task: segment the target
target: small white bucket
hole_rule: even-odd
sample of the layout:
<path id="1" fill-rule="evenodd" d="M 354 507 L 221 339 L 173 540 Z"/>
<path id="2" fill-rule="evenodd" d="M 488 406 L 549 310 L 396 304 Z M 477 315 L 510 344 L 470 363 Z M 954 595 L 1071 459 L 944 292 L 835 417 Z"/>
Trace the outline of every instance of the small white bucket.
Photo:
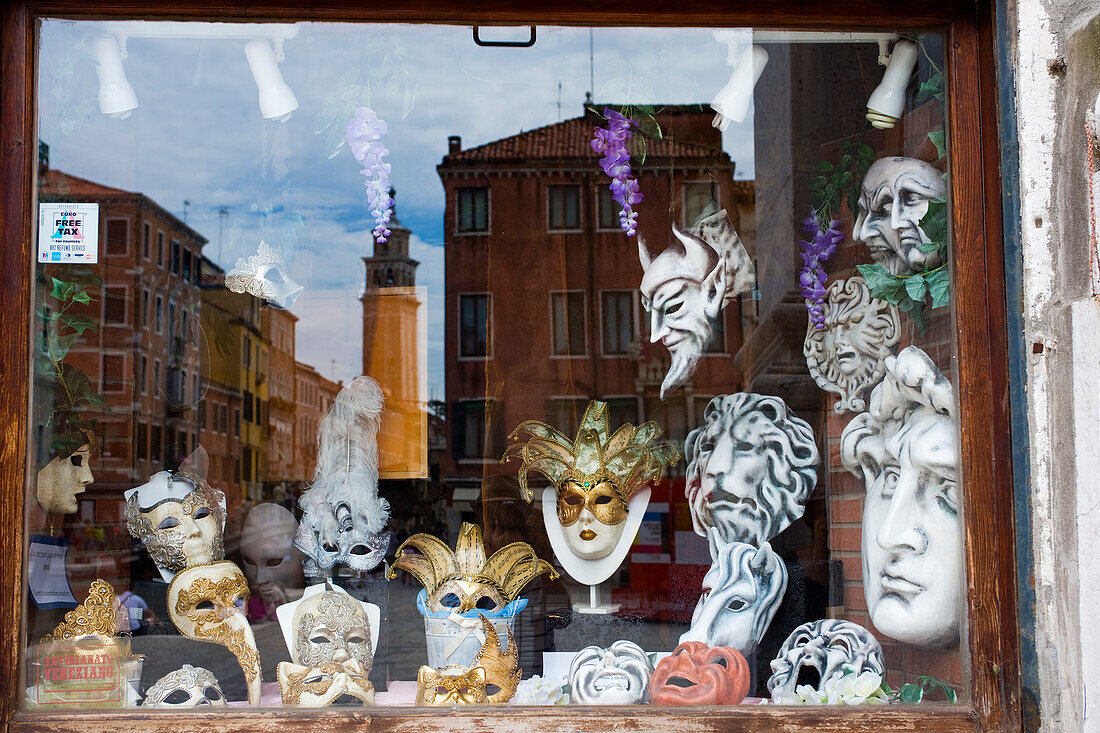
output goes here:
<path id="1" fill-rule="evenodd" d="M 437 669 L 449 665 L 471 666 L 478 652 L 484 644 L 484 635 L 480 618 L 460 618 L 459 622 L 446 617 L 424 617 L 428 662 L 429 666 Z M 514 631 L 515 615 L 489 618 L 497 632 L 502 652 L 508 641 L 508 631 Z"/>

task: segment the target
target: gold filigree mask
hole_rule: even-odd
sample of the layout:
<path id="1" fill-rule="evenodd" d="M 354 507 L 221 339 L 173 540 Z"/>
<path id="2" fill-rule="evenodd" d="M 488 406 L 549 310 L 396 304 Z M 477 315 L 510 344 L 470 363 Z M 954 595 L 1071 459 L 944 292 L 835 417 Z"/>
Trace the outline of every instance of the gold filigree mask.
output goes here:
<path id="1" fill-rule="evenodd" d="M 353 659 L 342 662 L 325 662 L 312 667 L 285 662 L 278 664 L 277 673 L 282 700 L 285 705 L 296 705 L 304 707 L 323 707 L 348 704 L 356 705 L 373 704 L 375 700 L 375 691 L 367 676 L 367 672 Z"/>
<path id="2" fill-rule="evenodd" d="M 594 481 L 565 480 L 557 493 L 557 510 L 559 521 L 564 528 L 570 526 L 578 521 L 582 513 L 586 510 L 592 513 L 597 521 L 605 525 L 617 525 L 627 520 L 627 505 L 623 498 L 609 480 Z"/>
<path id="3" fill-rule="evenodd" d="M 219 644 L 226 647 L 237 658 L 247 682 L 249 704 L 258 704 L 260 693 L 260 661 L 254 637 L 243 610 L 249 596 L 249 590 L 242 571 L 231 561 L 222 561 L 205 565 L 189 567 L 179 572 L 169 585 L 167 596 L 169 615 L 182 635 L 195 640 Z"/>
<path id="4" fill-rule="evenodd" d="M 518 648 L 511 630 L 507 628 L 507 637 L 508 643 L 505 649 L 501 650 L 499 636 L 493 623 L 482 615 L 481 620 L 485 640 L 473 663 L 475 668 L 480 667 L 485 670 L 485 686 L 487 698 L 490 703 L 501 703 L 509 701 L 514 696 L 522 674 L 519 664 Z"/>
<path id="5" fill-rule="evenodd" d="M 420 706 L 443 707 L 468 704 L 485 704 L 489 702 L 486 692 L 486 676 L 484 667 L 467 668 L 457 665 L 450 665 L 437 670 L 428 666 L 422 666 L 418 673 L 418 688 L 415 704 Z"/>
<path id="6" fill-rule="evenodd" d="M 158 567 L 170 572 L 176 572 L 188 566 L 211 563 L 224 559 L 223 527 L 224 517 L 222 506 L 225 496 L 197 476 L 181 473 L 171 473 L 168 478 L 171 483 L 194 486 L 183 499 L 164 499 L 151 507 L 143 508 L 140 504 L 140 490 L 130 494 L 125 509 L 128 530 L 132 536 L 141 540 Z"/>
<path id="7" fill-rule="evenodd" d="M 58 624 L 51 633 L 42 638 L 42 642 L 76 639 L 88 635 L 94 635 L 104 637 L 113 637 L 118 635 L 122 628 L 120 621 L 120 605 L 112 586 L 102 579 L 97 579 L 91 584 L 89 593 L 83 604 L 66 614 L 62 623 Z"/>
<path id="8" fill-rule="evenodd" d="M 362 604 L 345 592 L 326 591 L 305 599 L 295 610 L 293 623 L 295 631 L 293 657 L 295 662 L 300 665 L 313 666 L 328 662 L 342 663 L 350 659 L 355 660 L 365 674 L 369 674 L 373 661 L 370 624 Z"/>

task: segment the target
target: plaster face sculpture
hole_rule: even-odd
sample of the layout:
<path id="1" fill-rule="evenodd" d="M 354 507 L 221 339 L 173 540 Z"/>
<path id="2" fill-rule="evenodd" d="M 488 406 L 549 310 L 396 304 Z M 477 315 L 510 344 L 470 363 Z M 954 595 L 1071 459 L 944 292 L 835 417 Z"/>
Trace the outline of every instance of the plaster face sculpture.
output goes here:
<path id="1" fill-rule="evenodd" d="M 340 391 L 318 428 L 318 461 L 313 485 L 300 499 L 303 516 L 293 544 L 306 555 L 306 576 L 330 576 L 335 565 L 343 565 L 358 571 L 370 571 L 383 560 L 390 538 L 383 532 L 389 516 L 389 503 L 378 496 L 378 454 L 377 437 L 383 404 L 383 393 L 377 382 L 368 376 L 359 376 Z"/>
<path id="2" fill-rule="evenodd" d="M 704 411 L 703 425 L 689 433 L 684 448 L 689 461 L 685 489 L 696 534 L 706 536 L 710 528 L 716 528 L 722 542 L 738 541 L 761 546 L 803 515 L 806 502 L 816 486 L 819 452 L 810 426 L 791 412 L 784 402 L 777 397 L 748 393 L 737 393 L 713 398 Z"/>
<path id="3" fill-rule="evenodd" d="M 85 492 L 87 486 L 95 482 L 91 469 L 91 445 L 86 443 L 67 457 L 56 456 L 38 472 L 36 486 L 38 504 L 48 513 L 72 514 L 78 510 L 77 495 Z"/>
<path id="4" fill-rule="evenodd" d="M 653 704 L 674 706 L 691 705 L 728 705 L 740 703 L 748 693 L 750 682 L 750 674 L 747 661 L 737 650 L 724 647 L 710 647 L 700 642 L 691 641 L 680 643 L 670 656 L 659 661 L 650 682 L 650 697 Z"/>
<path id="5" fill-rule="evenodd" d="M 514 696 L 522 675 L 522 671 L 519 666 L 519 657 L 517 645 L 510 629 L 506 629 L 507 635 L 507 646 L 502 650 L 499 636 L 492 622 L 482 615 L 481 622 L 485 640 L 472 665 L 484 669 L 486 694 L 489 703 L 500 703 L 507 702 Z"/>
<path id="6" fill-rule="evenodd" d="M 181 668 L 162 677 L 149 688 L 142 703 L 143 707 L 182 709 L 204 706 L 226 706 L 226 700 L 214 675 L 208 670 L 184 664 Z"/>
<path id="7" fill-rule="evenodd" d="M 649 422 L 637 427 L 625 423 L 611 435 L 606 403 L 591 401 L 585 412 L 574 441 L 540 421 L 524 421 L 512 433 L 510 438 L 515 441 L 522 432 L 530 436 L 525 442 L 516 442 L 507 448 L 502 463 L 517 455 L 522 463 L 518 475 L 521 491 L 529 502 L 532 496 L 527 481 L 528 470 L 534 470 L 546 476 L 554 486 L 557 494 L 557 516 L 570 551 L 579 558 L 593 560 L 608 556 L 620 542 L 629 502 L 635 493 L 651 481 L 660 481 L 666 467 L 674 465 L 680 458 L 673 446 L 652 444 L 662 432 L 655 422 Z"/>
<path id="8" fill-rule="evenodd" d="M 244 612 L 244 605 L 250 596 L 243 572 L 231 561 L 222 561 L 206 565 L 188 567 L 178 573 L 168 586 L 167 603 L 170 618 L 182 635 L 188 638 L 222 645 L 233 653 L 242 669 L 247 684 L 249 704 L 256 705 L 260 700 L 260 661 L 254 637 Z"/>
<path id="9" fill-rule="evenodd" d="M 688 380 L 694 372 L 704 351 L 712 341 L 723 308 L 740 293 L 751 291 L 755 286 L 755 271 L 751 260 L 726 213 L 722 211 L 700 220 L 686 234 L 673 225 L 674 243 L 659 253 L 650 249 L 642 236 L 638 235 L 639 255 L 644 274 L 640 287 L 643 307 L 651 314 L 650 340 L 664 344 L 672 358 L 671 366 L 661 386 L 660 397 L 664 399 Z"/>
<path id="10" fill-rule="evenodd" d="M 438 670 L 425 666 L 420 667 L 418 674 L 418 688 L 415 704 L 420 706 L 443 707 L 468 704 L 485 704 L 489 702 L 485 688 L 485 670 L 481 667 L 468 668 L 456 665 L 450 665 Z"/>
<path id="11" fill-rule="evenodd" d="M 190 566 L 212 563 L 224 559 L 223 531 L 225 522 L 225 499 L 223 493 L 211 487 L 198 476 L 165 471 L 154 475 L 147 484 L 126 492 L 125 514 L 129 533 L 134 537 L 141 539 L 159 569 L 173 573 Z"/>
<path id="12" fill-rule="evenodd" d="M 289 277 L 283 263 L 282 255 L 265 242 L 261 241 L 255 255 L 238 259 L 236 265 L 225 277 L 225 285 L 232 292 L 249 294 L 267 301 L 277 308 L 284 309 L 290 308 L 304 289 Z"/>
<path id="13" fill-rule="evenodd" d="M 577 653 L 571 662 L 568 679 L 572 702 L 585 705 L 603 704 L 616 705 L 648 703 L 649 681 L 654 669 L 645 651 L 635 643 L 627 640 L 619 640 L 607 648 L 589 646 Z"/>
<path id="14" fill-rule="evenodd" d="M 804 349 L 810 373 L 819 387 L 840 397 L 833 409 L 837 413 L 866 410 L 865 393 L 880 382 L 885 371 L 885 358 L 891 354 L 900 337 L 900 323 L 897 308 L 888 302 L 873 298 L 865 280 L 859 276 L 837 281 L 830 285 L 825 300 L 824 329 L 819 330 L 809 323 Z"/>
<path id="15" fill-rule="evenodd" d="M 870 166 L 863 181 L 858 204 L 860 211 L 853 229 L 854 238 L 867 244 L 872 259 L 895 275 L 907 275 L 943 265 L 938 251 L 924 252 L 919 246 L 930 241 L 918 224 L 927 212 L 929 200 L 945 200 L 946 186 L 940 171 L 924 161 L 903 157 L 889 157 L 877 160 Z"/>
<path id="16" fill-rule="evenodd" d="M 242 567 L 252 592 L 259 595 L 265 603 L 277 605 L 287 602 L 286 588 L 302 588 L 303 582 L 300 555 L 292 545 L 298 526 L 291 512 L 279 504 L 265 503 L 253 507 L 248 513 L 241 531 L 241 550 Z"/>
<path id="17" fill-rule="evenodd" d="M 516 598 L 524 586 L 540 574 L 548 573 L 551 580 L 559 577 L 549 563 L 538 558 L 530 545 L 520 542 L 508 544 L 486 559 L 482 533 L 478 525 L 463 523 L 454 551 L 435 537 L 422 533 L 411 536 L 397 549 L 388 577 L 394 579 L 400 569 L 408 572 L 423 584 L 427 594 L 427 607 L 434 611 L 449 610 L 460 614 L 475 609 L 488 612 L 499 611 Z"/>
<path id="18" fill-rule="evenodd" d="M 787 571 L 785 565 L 766 542 L 758 549 L 752 545 L 740 542 L 720 543 L 716 529 L 711 529 L 708 534 L 712 563 L 703 580 L 703 591 L 695 609 L 689 630 L 680 636 L 680 642 L 694 641 L 703 642 L 710 646 L 732 647 L 745 655 L 751 654 L 762 639 L 784 596 L 787 584 Z"/>
<path id="19" fill-rule="evenodd" d="M 886 378 L 872 392 L 869 410 L 853 418 L 841 436 L 841 459 L 845 468 L 864 479 L 866 487 L 862 524 L 862 557 L 864 592 L 872 624 L 885 635 L 923 648 L 942 649 L 958 645 L 963 565 L 957 481 L 957 440 L 954 396 L 951 385 L 922 350 L 912 346 L 886 361 Z"/>
<path id="20" fill-rule="evenodd" d="M 824 619 L 807 623 L 796 628 L 785 641 L 777 656 L 771 663 L 773 673 L 767 683 L 769 693 L 774 697 L 794 692 L 796 687 L 807 684 L 820 692 L 826 684 L 845 675 L 847 670 L 856 675 L 868 671 L 885 676 L 885 663 L 881 645 L 868 630 L 854 623 L 837 619 Z"/>

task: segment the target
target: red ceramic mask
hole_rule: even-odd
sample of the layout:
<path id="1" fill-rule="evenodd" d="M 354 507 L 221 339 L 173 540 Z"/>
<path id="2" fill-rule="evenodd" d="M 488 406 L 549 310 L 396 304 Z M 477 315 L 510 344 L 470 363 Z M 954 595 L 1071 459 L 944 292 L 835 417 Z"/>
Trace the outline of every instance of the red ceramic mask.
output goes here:
<path id="1" fill-rule="evenodd" d="M 650 695 L 652 704 L 676 706 L 691 705 L 727 705 L 740 703 L 749 692 L 750 674 L 746 660 L 737 650 L 727 647 L 709 647 L 702 642 L 688 641 L 677 646 L 672 655 L 659 661 L 651 678 Z"/>

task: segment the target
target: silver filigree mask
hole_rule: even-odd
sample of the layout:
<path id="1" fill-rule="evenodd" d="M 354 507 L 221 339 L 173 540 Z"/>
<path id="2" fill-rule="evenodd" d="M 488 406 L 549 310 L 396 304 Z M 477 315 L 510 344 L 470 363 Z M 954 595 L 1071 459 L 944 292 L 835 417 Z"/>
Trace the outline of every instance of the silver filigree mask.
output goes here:
<path id="1" fill-rule="evenodd" d="M 236 265 L 225 277 L 225 285 L 232 292 L 249 294 L 263 299 L 281 309 L 290 308 L 305 289 L 290 278 L 285 268 L 281 254 L 265 242 L 261 241 L 255 255 L 238 259 Z"/>
<path id="2" fill-rule="evenodd" d="M 346 593 L 335 591 L 327 591 L 305 599 L 295 611 L 293 660 L 296 664 L 313 667 L 329 662 L 342 663 L 350 659 L 355 660 L 365 675 L 369 674 L 373 661 L 370 624 L 362 604 Z"/>
<path id="3" fill-rule="evenodd" d="M 173 573 L 190 566 L 224 560 L 224 495 L 197 476 L 185 473 L 163 472 L 153 477 L 147 486 L 161 485 L 155 489 L 156 501 L 150 506 L 143 506 L 143 500 L 149 497 L 142 487 L 129 492 L 126 500 L 125 515 L 129 533 L 142 541 L 158 568 Z"/>
<path id="4" fill-rule="evenodd" d="M 171 672 L 156 681 L 148 690 L 142 703 L 143 707 L 184 709 L 200 706 L 226 706 L 226 700 L 217 680 L 208 669 L 184 665 L 179 669 Z"/>

